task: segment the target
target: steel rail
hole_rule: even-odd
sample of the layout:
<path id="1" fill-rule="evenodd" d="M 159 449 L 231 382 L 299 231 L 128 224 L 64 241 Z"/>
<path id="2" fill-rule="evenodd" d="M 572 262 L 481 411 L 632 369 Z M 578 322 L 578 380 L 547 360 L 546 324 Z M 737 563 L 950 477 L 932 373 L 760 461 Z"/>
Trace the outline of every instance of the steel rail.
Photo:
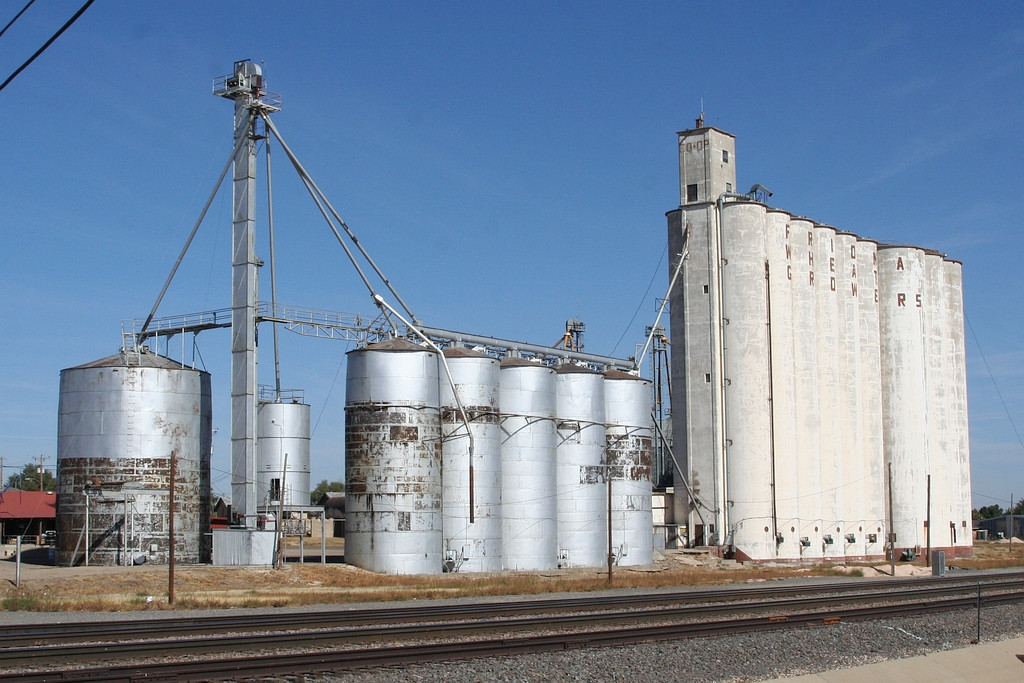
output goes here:
<path id="1" fill-rule="evenodd" d="M 163 662 L 54 671 L 38 671 L 0 675 L 0 680 L 41 681 L 68 680 L 215 680 L 219 678 L 307 673 L 503 655 L 533 653 L 587 647 L 603 647 L 653 641 L 727 635 L 747 632 L 834 625 L 847 621 L 862 621 L 929 612 L 973 608 L 978 605 L 977 595 L 921 603 L 877 606 L 778 616 L 762 616 L 728 620 L 654 625 L 518 637 L 338 650 L 299 653 L 233 657 L 183 662 Z M 1020 593 L 983 598 L 982 606 L 1024 600 Z"/>
<path id="2" fill-rule="evenodd" d="M 199 635 L 223 633 L 278 633 L 291 630 L 316 628 L 320 630 L 357 628 L 368 634 L 367 626 L 392 624 L 397 621 L 407 625 L 428 620 L 438 630 L 437 622 L 489 618 L 515 618 L 540 613 L 549 624 L 554 620 L 551 613 L 602 609 L 606 621 L 628 618 L 686 617 L 692 612 L 702 614 L 773 609 L 789 606 L 842 603 L 876 599 L 900 600 L 976 589 L 979 581 L 956 577 L 936 578 L 924 580 L 886 581 L 727 589 L 723 590 L 613 595 L 581 598 L 531 600 L 521 602 L 336 610 L 326 612 L 276 613 L 271 621 L 262 613 L 203 617 L 150 619 L 107 622 L 101 625 L 90 622 L 68 622 L 57 624 L 28 624 L 0 629 L 0 663 L 11 657 L 18 648 L 33 648 L 35 652 L 43 645 L 61 643 L 138 640 L 173 637 L 178 634 Z M 986 590 L 1024 590 L 1024 573 L 1018 577 L 1003 575 L 980 577 Z M 616 610 L 626 604 L 629 610 Z M 800 596 L 790 600 L 784 596 Z M 591 615 L 595 621 L 602 617 Z"/>

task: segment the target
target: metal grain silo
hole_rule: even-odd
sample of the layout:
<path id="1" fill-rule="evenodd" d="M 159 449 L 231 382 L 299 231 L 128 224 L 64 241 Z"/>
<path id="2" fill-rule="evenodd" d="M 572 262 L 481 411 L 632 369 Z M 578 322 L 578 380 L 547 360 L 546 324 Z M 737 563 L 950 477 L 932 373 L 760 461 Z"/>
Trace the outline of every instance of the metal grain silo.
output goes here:
<path id="1" fill-rule="evenodd" d="M 793 300 L 793 248 L 790 224 L 792 218 L 788 213 L 769 210 L 766 216 L 768 270 L 770 355 L 768 355 L 772 420 L 771 425 L 775 503 L 776 559 L 795 560 L 800 559 L 799 524 L 800 474 L 798 458 L 798 441 L 800 437 L 797 428 L 795 349 Z"/>
<path id="2" fill-rule="evenodd" d="M 617 564 L 627 566 L 647 565 L 653 561 L 653 519 L 651 503 L 652 486 L 650 476 L 653 454 L 653 420 L 650 409 L 650 382 L 624 372 L 612 370 L 605 373 L 606 458 L 611 479 L 611 546 Z"/>
<path id="3" fill-rule="evenodd" d="M 839 460 L 838 475 L 839 503 L 839 532 L 834 540 L 847 558 L 859 558 L 865 554 L 863 486 L 865 482 L 862 452 L 860 419 L 862 411 L 862 401 L 860 373 L 859 288 L 857 277 L 857 237 L 851 233 L 836 232 L 835 267 L 837 310 L 837 371 L 838 379 L 835 389 L 838 404 Z"/>
<path id="4" fill-rule="evenodd" d="M 82 564 L 123 565 L 144 562 L 167 563 L 170 548 L 172 456 L 174 471 L 174 549 L 176 562 L 197 563 L 210 561 L 208 544 L 212 405 L 209 373 L 185 367 L 171 359 L 144 351 L 122 353 L 61 371 L 58 417 L 58 456 L 57 564 L 67 566 Z"/>
<path id="5" fill-rule="evenodd" d="M 601 373 L 573 364 L 558 365 L 556 379 L 556 408 L 558 443 L 556 452 L 557 468 L 557 527 L 559 564 L 563 567 L 599 567 L 606 563 L 608 550 L 607 527 L 607 491 L 604 468 L 606 447 L 604 378 Z"/>
<path id="6" fill-rule="evenodd" d="M 892 469 L 892 529 L 896 536 L 895 548 L 899 550 L 925 546 L 923 533 L 926 510 L 927 436 L 926 375 L 923 324 L 924 251 L 914 247 L 881 245 L 878 249 L 880 339 L 880 363 L 882 382 L 884 451 Z"/>
<path id="7" fill-rule="evenodd" d="M 503 568 L 510 570 L 543 570 L 557 567 L 556 429 L 555 424 L 556 392 L 554 370 L 541 364 L 517 358 L 507 358 L 501 362 L 499 400 L 504 438 L 501 451 L 502 489 L 502 538 Z"/>
<path id="8" fill-rule="evenodd" d="M 880 366 L 880 336 L 878 307 L 877 242 L 860 238 L 857 243 L 858 322 L 859 346 L 858 372 L 860 383 L 861 406 L 857 428 L 860 434 L 861 460 L 864 475 L 861 498 L 863 507 L 865 544 L 864 551 L 867 557 L 883 557 L 887 531 L 886 512 L 886 473 L 882 429 L 882 396 Z"/>
<path id="9" fill-rule="evenodd" d="M 500 571 L 502 567 L 501 522 L 501 431 L 499 411 L 499 360 L 462 347 L 452 347 L 443 352 L 473 437 L 473 455 L 470 463 L 470 440 L 451 385 L 444 373 L 440 373 L 440 393 L 442 434 L 443 534 L 446 566 L 450 569 L 465 572 Z M 471 500 L 473 509 L 472 520 L 470 513 Z"/>
<path id="10" fill-rule="evenodd" d="M 441 451 L 437 356 L 433 352 L 405 340 L 394 339 L 348 352 L 346 392 L 346 472 L 345 562 L 373 571 L 397 574 L 436 574 L 442 572 Z"/>
<path id="11" fill-rule="evenodd" d="M 286 506 L 310 506 L 310 408 L 308 404 L 296 402 L 262 402 L 258 404 L 257 425 L 258 451 L 257 464 L 257 480 L 259 506 L 272 507 L 275 514 L 280 503 Z"/>
<path id="12" fill-rule="evenodd" d="M 952 462 L 951 519 L 954 555 L 967 556 L 971 554 L 972 543 L 971 518 L 972 511 L 971 500 L 967 388 L 962 280 L 962 267 L 959 262 L 946 259 L 943 264 L 944 276 L 944 295 L 948 325 L 947 334 L 950 341 L 951 354 L 948 360 L 951 370 L 950 385 L 948 393 L 951 434 L 950 439 L 953 456 Z"/>
<path id="13" fill-rule="evenodd" d="M 816 277 L 815 288 L 818 329 L 817 362 L 818 394 L 820 416 L 819 427 L 819 442 L 822 536 L 822 553 L 827 558 L 843 556 L 842 522 L 840 518 L 843 493 L 841 478 L 842 471 L 839 426 L 841 409 L 837 389 L 839 379 L 838 362 L 838 330 L 839 322 L 837 296 L 836 261 L 836 230 L 831 227 L 817 224 L 814 228 Z"/>
<path id="14" fill-rule="evenodd" d="M 725 412 L 729 502 L 729 535 L 738 556 L 760 561 L 775 557 L 775 534 L 773 518 L 772 466 L 773 454 L 770 395 L 767 283 L 765 269 L 767 260 L 764 205 L 750 201 L 724 204 L 722 222 L 723 228 L 722 315 L 729 322 L 724 326 Z"/>
<path id="15" fill-rule="evenodd" d="M 797 456 L 800 475 L 800 519 L 799 534 L 802 551 L 801 558 L 809 559 L 822 557 L 821 463 L 819 455 L 819 424 L 822 416 L 819 410 L 818 345 L 818 332 L 816 283 L 823 275 L 817 260 L 814 227 L 810 220 L 795 218 L 789 222 L 792 247 L 792 287 L 795 379 L 796 383 Z"/>

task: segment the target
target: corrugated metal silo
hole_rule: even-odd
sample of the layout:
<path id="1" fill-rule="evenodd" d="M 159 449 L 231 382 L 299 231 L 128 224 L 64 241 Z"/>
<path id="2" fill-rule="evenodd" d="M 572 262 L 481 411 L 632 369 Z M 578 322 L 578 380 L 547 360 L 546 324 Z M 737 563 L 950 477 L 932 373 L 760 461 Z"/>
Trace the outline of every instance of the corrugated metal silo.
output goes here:
<path id="1" fill-rule="evenodd" d="M 836 232 L 835 274 L 838 322 L 837 333 L 837 366 L 838 380 L 835 390 L 838 401 L 839 461 L 842 467 L 838 470 L 841 507 L 839 516 L 841 532 L 834 540 L 848 558 L 859 558 L 865 554 L 864 517 L 864 498 L 862 493 L 865 480 L 863 464 L 860 423 L 863 399 L 861 392 L 859 336 L 859 288 L 857 280 L 857 237 L 851 233 Z"/>
<path id="2" fill-rule="evenodd" d="M 927 415 L 926 392 L 921 390 L 926 384 L 923 324 L 924 251 L 916 247 L 878 246 L 880 342 L 880 362 L 882 382 L 884 451 L 892 467 L 892 483 L 893 531 L 896 535 L 895 546 L 898 550 L 924 546 L 923 527 L 926 510 L 925 484 L 927 464 Z"/>
<path id="3" fill-rule="evenodd" d="M 442 572 L 441 459 L 441 436 L 438 394 L 438 364 L 435 352 L 398 338 L 348 352 L 346 392 L 346 471 L 345 562 L 368 570 L 396 574 L 436 574 Z"/>
<path id="4" fill-rule="evenodd" d="M 650 477 L 653 454 L 653 421 L 650 411 L 650 381 L 623 372 L 613 370 L 605 373 L 606 456 L 611 479 L 612 548 L 617 564 L 627 566 L 647 565 L 653 561 L 653 520 L 651 502 L 652 487 Z"/>
<path id="5" fill-rule="evenodd" d="M 556 379 L 556 409 L 558 438 L 557 453 L 557 527 L 559 564 L 563 567 L 599 567 L 606 563 L 608 550 L 607 527 L 607 491 L 604 468 L 606 447 L 604 378 L 601 373 L 573 364 L 558 365 Z"/>
<path id="6" fill-rule="evenodd" d="M 790 223 L 790 234 L 792 243 L 794 359 L 796 386 L 797 451 L 800 475 L 800 520 L 801 558 L 809 559 L 822 557 L 821 464 L 819 453 L 819 424 L 822 416 L 819 410 L 818 353 L 818 332 L 816 282 L 823 275 L 817 261 L 813 224 L 806 219 L 794 218 Z"/>
<path id="7" fill-rule="evenodd" d="M 972 545 L 971 516 L 972 512 L 971 499 L 966 359 L 962 280 L 962 267 L 959 262 L 946 259 L 943 264 L 944 276 L 944 294 L 948 325 L 947 333 L 950 341 L 951 354 L 948 360 L 951 370 L 951 384 L 948 393 L 951 434 L 950 440 L 953 453 L 952 466 L 951 518 L 954 552 L 958 556 L 970 556 Z"/>
<path id="8" fill-rule="evenodd" d="M 293 402 L 262 402 L 258 405 L 257 426 L 258 460 L 257 471 L 259 506 L 276 506 L 282 502 L 286 506 L 310 506 L 310 408 L 308 404 Z"/>
<path id="9" fill-rule="evenodd" d="M 440 372 L 440 392 L 442 433 L 443 533 L 446 566 L 453 570 L 468 572 L 500 571 L 502 567 L 501 520 L 501 431 L 499 411 L 499 360 L 462 347 L 452 347 L 443 352 L 468 420 L 473 439 L 473 475 L 470 479 L 469 438 L 451 386 L 444 373 Z M 473 522 L 470 521 L 470 499 L 473 503 Z"/>
<path id="10" fill-rule="evenodd" d="M 739 552 L 753 560 L 773 559 L 775 555 L 775 533 L 773 529 L 772 450 L 769 393 L 770 395 L 767 285 L 765 277 L 766 251 L 764 205 L 751 202 L 735 202 L 724 205 L 723 228 L 723 317 L 729 322 L 724 326 L 725 408 L 730 528 L 732 544 Z"/>
<path id="11" fill-rule="evenodd" d="M 838 368 L 839 324 L 836 271 L 836 232 L 834 228 L 822 225 L 814 225 L 815 255 L 815 290 L 818 328 L 817 365 L 819 412 L 819 454 L 820 460 L 822 553 L 827 558 L 843 556 L 843 545 L 841 511 L 843 507 L 840 417 L 841 408 L 837 391 L 839 376 Z"/>
<path id="12" fill-rule="evenodd" d="M 793 247 L 790 226 L 791 217 L 788 213 L 770 210 L 767 214 L 767 254 L 769 267 L 770 345 L 770 364 L 772 419 L 771 432 L 773 437 L 776 529 L 776 558 L 786 560 L 800 559 L 799 525 L 800 473 L 798 458 L 798 439 L 796 398 L 797 394 L 795 355 L 793 296 Z"/>
<path id="13" fill-rule="evenodd" d="M 886 512 L 886 473 L 882 431 L 882 396 L 880 368 L 880 336 L 878 310 L 877 242 L 859 238 L 857 245 L 858 318 L 859 344 L 858 372 L 860 379 L 861 408 L 859 413 L 858 430 L 860 434 L 861 460 L 864 476 L 862 491 L 864 518 L 865 556 L 870 557 L 884 556 L 885 540 L 887 531 Z"/>
<path id="14" fill-rule="evenodd" d="M 556 392 L 554 370 L 541 364 L 517 358 L 506 358 L 500 365 L 500 404 L 504 437 L 501 456 L 502 480 L 502 547 L 504 568 L 510 570 L 543 570 L 557 567 L 556 429 L 555 424 Z"/>
<path id="15" fill-rule="evenodd" d="M 208 545 L 212 406 L 209 375 L 153 353 L 122 353 L 61 371 L 59 404 L 57 470 L 58 477 L 57 562 L 64 567 L 84 563 L 99 565 L 120 565 L 144 562 L 167 563 L 170 546 L 170 473 L 172 453 L 175 461 L 174 545 L 176 562 L 197 563 L 210 561 Z"/>

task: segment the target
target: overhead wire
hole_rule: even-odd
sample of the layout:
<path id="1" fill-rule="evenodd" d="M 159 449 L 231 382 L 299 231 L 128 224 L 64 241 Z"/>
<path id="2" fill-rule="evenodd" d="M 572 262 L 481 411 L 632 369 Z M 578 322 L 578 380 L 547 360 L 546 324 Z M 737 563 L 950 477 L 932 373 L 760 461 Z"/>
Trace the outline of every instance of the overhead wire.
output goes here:
<path id="1" fill-rule="evenodd" d="M 7 78 L 0 86 L 0 92 L 16 77 L 38 57 L 68 28 L 83 14 L 95 0 L 87 0 L 87 2 L 40 48 L 24 63 Z"/>
<path id="2" fill-rule="evenodd" d="M 666 254 L 668 246 L 667 241 L 657 265 L 646 289 L 634 313 L 622 334 L 608 355 L 613 357 L 616 350 L 625 337 L 628 333 L 643 306 L 657 276 Z"/>
<path id="3" fill-rule="evenodd" d="M 16 22 L 29 7 L 33 4 L 35 0 L 29 0 L 29 2 L 5 25 L 3 29 L 0 29 L 0 36 L 1 38 L 8 28 Z"/>
<path id="4" fill-rule="evenodd" d="M 1001 404 L 1020 445 L 1024 448 L 1024 440 L 1019 432 L 1000 390 L 986 358 L 970 320 L 965 314 L 964 318 L 970 331 L 989 376 Z"/>

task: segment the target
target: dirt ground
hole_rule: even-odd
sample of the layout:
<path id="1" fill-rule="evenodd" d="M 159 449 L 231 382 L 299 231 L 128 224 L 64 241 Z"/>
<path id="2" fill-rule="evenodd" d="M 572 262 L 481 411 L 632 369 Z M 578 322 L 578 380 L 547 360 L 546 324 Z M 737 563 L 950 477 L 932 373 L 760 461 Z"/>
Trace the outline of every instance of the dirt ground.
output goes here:
<path id="1" fill-rule="evenodd" d="M 341 563 L 343 550 L 339 541 L 332 541 L 327 550 L 328 563 L 321 565 L 319 541 L 305 543 L 305 563 L 298 563 L 298 546 L 290 546 L 285 567 L 216 567 L 205 565 L 176 565 L 174 573 L 174 605 L 169 604 L 170 574 L 167 565 L 64 567 L 53 566 L 50 547 L 23 546 L 19 587 L 12 552 L 2 555 L 7 546 L 0 546 L 0 610 L 62 611 L 84 610 L 95 611 L 282 606 L 407 599 L 595 590 L 608 587 L 606 571 L 564 570 L 508 574 L 447 574 L 436 576 L 381 576 Z M 658 552 L 653 566 L 637 568 L 616 567 L 613 576 L 614 587 L 658 587 L 750 582 L 792 577 L 851 575 L 878 578 L 889 575 L 889 563 L 807 567 L 744 565 L 693 551 Z M 973 559 L 952 561 L 950 570 L 1024 566 L 1024 542 L 977 542 Z M 896 576 L 923 576 L 931 574 L 930 568 L 919 562 L 896 564 Z"/>

